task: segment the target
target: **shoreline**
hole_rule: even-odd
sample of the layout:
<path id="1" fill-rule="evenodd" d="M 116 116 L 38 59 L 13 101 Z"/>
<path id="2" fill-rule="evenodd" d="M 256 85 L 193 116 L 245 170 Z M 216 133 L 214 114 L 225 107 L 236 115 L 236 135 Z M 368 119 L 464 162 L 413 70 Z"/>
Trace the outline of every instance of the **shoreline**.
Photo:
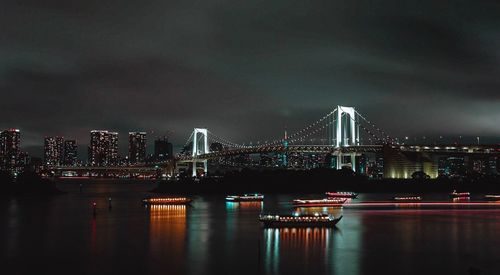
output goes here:
<path id="1" fill-rule="evenodd" d="M 98 178 L 72 179 L 51 179 L 54 184 L 140 184 L 157 185 L 149 192 L 159 194 L 184 195 L 211 194 L 233 194 L 254 193 L 285 194 L 322 193 L 330 191 L 348 191 L 360 193 L 389 193 L 412 194 L 437 193 L 449 193 L 455 190 L 463 192 L 500 194 L 500 179 L 499 175 L 476 177 L 465 177 L 458 180 L 445 178 L 431 179 L 369 179 L 364 176 L 356 174 L 349 170 L 316 169 L 312 170 L 276 170 L 272 171 L 244 170 L 236 172 L 228 173 L 221 177 L 209 177 L 196 179 L 190 178 L 183 178 L 175 180 L 129 179 Z"/>

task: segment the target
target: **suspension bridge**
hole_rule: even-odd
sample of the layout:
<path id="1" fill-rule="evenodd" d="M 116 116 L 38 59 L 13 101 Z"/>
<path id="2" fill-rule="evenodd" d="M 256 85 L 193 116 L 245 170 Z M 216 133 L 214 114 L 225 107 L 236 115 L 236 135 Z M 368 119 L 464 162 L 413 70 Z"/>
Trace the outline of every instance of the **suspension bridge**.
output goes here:
<path id="1" fill-rule="evenodd" d="M 217 135 L 204 128 L 195 128 L 185 143 L 185 152 L 176 157 L 177 163 L 187 163 L 192 164 L 192 176 L 197 176 L 197 170 L 202 169 L 205 174 L 208 168 L 208 160 L 224 158 L 242 155 L 277 153 L 283 158 L 282 162 L 286 166 L 286 158 L 288 154 L 304 153 L 328 154 L 333 157 L 331 166 L 338 169 L 347 166 L 356 172 L 356 158 L 367 153 L 379 153 L 384 151 L 384 176 L 396 178 L 408 177 L 412 171 L 426 170 L 422 160 L 423 153 L 426 157 L 440 155 L 500 155 L 500 145 L 441 145 L 437 146 L 423 145 L 401 145 L 392 137 L 353 107 L 337 106 L 332 111 L 310 124 L 291 134 L 285 133 L 283 137 L 275 140 L 254 143 L 242 144 L 234 142 L 229 139 Z M 417 154 L 420 163 L 411 163 L 400 153 Z M 433 167 L 432 177 L 437 176 L 437 166 L 434 161 Z M 433 161 L 428 160 L 427 164 Z"/>
<path id="2" fill-rule="evenodd" d="M 397 140 L 389 135 L 353 107 L 338 106 L 327 114 L 306 126 L 290 134 L 286 133 L 280 138 L 262 142 L 237 143 L 213 133 L 205 128 L 195 128 L 186 141 L 183 152 L 177 155 L 173 161 L 166 163 L 152 163 L 145 165 L 106 167 L 83 166 L 77 167 L 57 167 L 53 169 L 57 175 L 67 171 L 76 171 L 78 175 L 83 174 L 148 174 L 155 175 L 159 173 L 172 175 L 176 171 L 184 167 L 186 171 L 191 170 L 193 178 L 197 176 L 201 170 L 204 176 L 208 171 L 208 161 L 226 159 L 246 155 L 259 154 L 263 155 L 270 154 L 279 156 L 282 166 L 287 167 L 288 156 L 296 154 L 319 154 L 329 155 L 329 167 L 340 169 L 347 166 L 356 172 L 357 167 L 356 162 L 362 155 L 375 153 L 383 155 L 383 177 L 394 178 L 408 178 L 414 171 L 424 171 L 432 177 L 437 177 L 437 156 L 473 156 L 477 158 L 488 158 L 493 155 L 500 159 L 500 145 L 412 145 L 398 144 Z"/>
<path id="3" fill-rule="evenodd" d="M 207 161 L 211 159 L 248 154 L 277 153 L 282 154 L 284 159 L 287 153 L 328 153 L 335 157 L 334 162 L 337 169 L 347 165 L 355 169 L 354 163 L 357 156 L 363 153 L 381 151 L 383 144 L 392 144 L 395 140 L 360 113 L 354 107 L 338 106 L 330 112 L 314 122 L 289 135 L 285 132 L 282 138 L 255 144 L 241 144 L 233 142 L 226 138 L 217 135 L 204 128 L 195 128 L 185 143 L 185 148 L 192 149 L 177 157 L 179 163 L 192 163 L 193 167 L 192 172 L 193 176 L 197 175 L 197 164 L 203 164 L 203 171 L 207 173 Z"/>

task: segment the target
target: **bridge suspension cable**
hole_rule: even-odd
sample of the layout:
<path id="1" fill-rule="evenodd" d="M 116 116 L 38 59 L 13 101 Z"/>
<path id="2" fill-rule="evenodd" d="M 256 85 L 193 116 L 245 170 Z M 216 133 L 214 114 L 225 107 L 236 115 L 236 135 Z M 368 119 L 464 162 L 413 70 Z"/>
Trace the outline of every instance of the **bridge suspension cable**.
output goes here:
<path id="1" fill-rule="evenodd" d="M 305 139 L 318 133 L 323 130 L 328 129 L 329 126 L 331 125 L 335 125 L 336 119 L 332 119 L 334 120 L 329 121 L 325 124 L 321 125 L 320 127 L 306 133 L 305 135 L 290 139 L 287 140 L 291 143 L 295 143 L 296 141 L 300 141 Z"/>
<path id="2" fill-rule="evenodd" d="M 307 137 L 311 135 L 310 133 L 306 132 L 307 131 L 313 129 L 322 122 L 333 115 L 337 110 L 337 108 L 336 108 L 321 118 L 305 127 L 298 131 L 288 136 L 288 141 L 295 140 L 299 140 L 298 136 L 302 134 L 307 134 L 306 138 Z M 258 146 L 262 147 L 275 145 L 279 144 L 285 141 L 284 137 L 281 139 L 277 139 L 270 142 L 267 142 Z"/>
<path id="3" fill-rule="evenodd" d="M 209 140 L 213 140 L 217 142 L 227 146 L 227 147 L 238 148 L 249 148 L 253 146 L 248 146 L 236 143 L 228 140 L 224 138 L 218 136 L 209 131 L 208 130 L 208 134 Z"/>
<path id="4" fill-rule="evenodd" d="M 384 142 L 388 142 L 395 143 L 395 139 L 390 136 L 384 131 L 378 127 L 373 123 L 367 119 L 357 111 L 355 111 L 358 116 L 371 126 L 383 136 L 383 137 L 381 140 L 380 138 L 378 139 Z M 369 130 L 367 129 L 362 126 L 367 132 Z"/>
<path id="5" fill-rule="evenodd" d="M 194 132 L 191 132 L 190 136 L 188 138 L 185 143 L 184 147 L 187 147 L 188 146 L 191 141 L 192 143 L 192 137 L 193 139 Z"/>
<path id="6" fill-rule="evenodd" d="M 314 122 L 286 137 L 287 143 L 295 144 L 306 139 L 318 134 L 322 134 L 320 140 L 327 140 L 327 144 L 333 145 L 335 140 L 341 138 L 341 137 L 336 136 L 340 134 L 336 131 L 337 123 L 340 123 L 335 115 L 339 111 L 337 107 L 335 109 Z M 360 135 L 359 128 L 360 128 L 374 140 L 377 142 L 394 142 L 395 139 L 391 138 L 388 134 L 378 127 L 357 111 L 354 109 L 354 117 L 343 112 L 339 119 L 347 119 L 346 116 L 350 119 L 353 126 L 350 127 L 357 127 L 356 135 L 351 138 L 357 138 L 356 142 L 359 142 Z M 219 143 L 224 147 L 229 148 L 241 149 L 248 148 L 256 148 L 279 145 L 285 141 L 285 138 L 277 139 L 270 141 L 258 142 L 257 144 L 250 142 L 250 145 L 240 144 L 219 136 L 207 130 L 207 138 L 211 141 Z M 193 132 L 187 140 L 185 146 L 189 146 L 189 142 L 193 141 Z M 346 128 L 344 126 L 344 137 Z M 355 116 L 359 116 L 358 120 Z"/>

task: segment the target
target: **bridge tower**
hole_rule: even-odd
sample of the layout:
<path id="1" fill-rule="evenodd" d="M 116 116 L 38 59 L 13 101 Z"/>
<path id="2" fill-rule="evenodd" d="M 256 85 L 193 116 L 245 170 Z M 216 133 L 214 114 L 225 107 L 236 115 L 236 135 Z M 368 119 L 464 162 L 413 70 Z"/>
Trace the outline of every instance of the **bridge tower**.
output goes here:
<path id="1" fill-rule="evenodd" d="M 283 145 L 285 149 L 282 156 L 282 163 L 283 167 L 287 167 L 288 165 L 288 160 L 286 151 L 287 151 L 289 143 L 288 142 L 288 137 L 287 132 L 285 129 L 284 136 L 284 137 L 282 145 Z"/>
<path id="2" fill-rule="evenodd" d="M 337 106 L 337 110 L 336 127 L 332 130 L 335 131 L 333 134 L 335 138 L 335 147 L 339 149 L 343 147 L 354 146 L 359 145 L 359 125 L 356 121 L 356 112 L 354 107 Z M 342 153 L 340 149 L 337 155 L 337 169 L 341 169 L 344 163 L 344 156 L 350 156 L 350 164 L 354 172 L 355 170 L 355 161 L 356 155 L 355 153 L 347 154 Z"/>
<path id="3" fill-rule="evenodd" d="M 207 159 L 199 161 L 197 158 L 200 155 L 209 153 L 208 140 L 208 130 L 205 128 L 194 128 L 193 135 L 193 142 L 192 155 L 193 159 L 192 163 L 193 167 L 192 172 L 192 176 L 195 177 L 197 176 L 197 163 L 202 161 L 204 169 L 204 173 L 206 174 L 208 170 Z"/>

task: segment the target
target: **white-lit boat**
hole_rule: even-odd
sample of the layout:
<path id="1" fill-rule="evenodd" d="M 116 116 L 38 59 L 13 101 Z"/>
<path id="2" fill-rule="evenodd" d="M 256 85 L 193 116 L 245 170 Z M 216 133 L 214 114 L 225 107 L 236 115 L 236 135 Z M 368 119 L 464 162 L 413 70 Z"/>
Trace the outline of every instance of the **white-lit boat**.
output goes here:
<path id="1" fill-rule="evenodd" d="M 342 218 L 342 216 L 336 217 L 330 215 L 324 214 L 316 214 L 314 215 L 260 215 L 259 219 L 262 224 L 266 227 L 334 227 Z"/>
<path id="2" fill-rule="evenodd" d="M 470 193 L 468 192 L 457 192 L 455 189 L 451 194 L 450 192 L 450 197 L 453 198 L 463 198 L 470 197 Z"/>
<path id="3" fill-rule="evenodd" d="M 393 198 L 395 201 L 406 202 L 412 202 L 421 201 L 422 199 L 422 197 L 418 196 L 407 196 L 403 197 L 397 196 Z"/>
<path id="4" fill-rule="evenodd" d="M 353 199 L 357 198 L 358 194 L 351 192 L 326 192 L 326 194 L 328 197 L 339 198 L 348 198 Z"/>
<path id="5" fill-rule="evenodd" d="M 231 202 L 244 202 L 259 201 L 263 201 L 264 197 L 264 195 L 256 193 L 254 194 L 246 194 L 239 196 L 241 195 L 230 195 L 226 197 L 226 201 Z"/>

